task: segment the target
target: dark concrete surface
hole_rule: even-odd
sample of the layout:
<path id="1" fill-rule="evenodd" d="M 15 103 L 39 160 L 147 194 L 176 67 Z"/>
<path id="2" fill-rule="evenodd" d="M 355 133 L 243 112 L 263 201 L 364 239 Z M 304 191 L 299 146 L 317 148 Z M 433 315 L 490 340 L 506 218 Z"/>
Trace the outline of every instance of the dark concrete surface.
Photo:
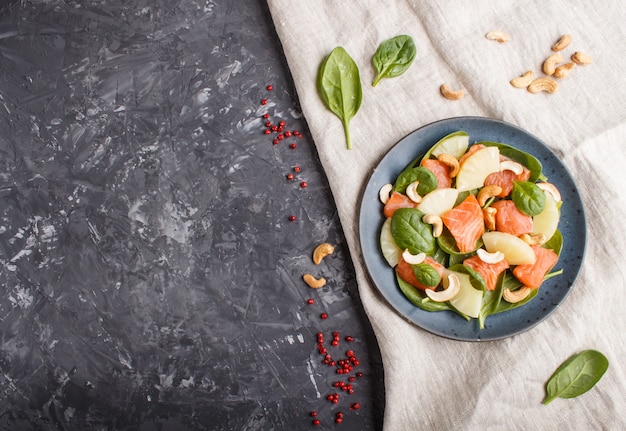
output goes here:
<path id="1" fill-rule="evenodd" d="M 358 299 L 354 273 L 327 182 L 298 106 L 297 97 L 265 2 L 244 0 L 24 0 L 0 2 L 0 428 L 4 430 L 188 430 L 299 430 L 313 428 L 310 412 L 317 411 L 321 429 L 380 430 L 384 400 L 380 354 Z M 324 346 L 335 360 L 348 358 L 346 351 L 353 350 L 359 363 L 347 374 L 337 374 L 335 366 L 323 364 L 316 333 L 324 334 Z M 323 241 L 336 245 L 335 253 L 316 266 L 310 259 L 314 247 Z M 300 278 L 306 272 L 327 278 L 328 285 L 312 290 Z M 283 139 L 274 144 L 278 131 L 265 134 L 267 120 L 274 126 L 284 120 Z M 332 386 L 335 381 L 350 382 L 355 393 Z M 325 398 L 331 393 L 341 394 L 337 405 Z M 334 331 L 339 332 L 339 347 L 331 346 Z M 333 423 L 337 412 L 343 412 L 343 424 Z"/>

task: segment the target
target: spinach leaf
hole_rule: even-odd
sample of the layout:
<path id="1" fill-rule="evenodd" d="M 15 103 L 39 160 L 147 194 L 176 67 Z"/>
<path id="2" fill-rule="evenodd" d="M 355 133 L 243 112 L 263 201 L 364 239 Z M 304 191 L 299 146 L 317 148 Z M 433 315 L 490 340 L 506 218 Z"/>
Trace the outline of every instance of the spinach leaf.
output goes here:
<path id="1" fill-rule="evenodd" d="M 399 176 L 398 176 L 394 185 L 394 191 L 405 193 L 407 187 L 414 181 L 419 181 L 419 184 L 417 188 L 417 192 L 421 197 L 438 187 L 438 181 L 435 175 L 429 170 L 423 167 L 414 167 L 401 172 Z"/>
<path id="2" fill-rule="evenodd" d="M 514 309 L 523 305 L 531 301 L 535 297 L 536 297 L 540 289 L 531 289 L 531 290 L 528 296 L 522 300 L 516 303 L 510 303 L 506 301 L 500 301 L 495 310 L 495 311 L 490 314 L 495 314 L 503 312 Z M 509 271 L 506 271 L 502 281 L 502 291 L 507 288 L 512 291 L 514 291 L 523 287 L 523 284 L 516 279 Z"/>
<path id="3" fill-rule="evenodd" d="M 413 270 L 414 274 L 419 282 L 425 286 L 432 287 L 437 286 L 441 280 L 441 276 L 437 270 L 433 266 L 426 263 L 422 263 L 413 266 Z"/>
<path id="4" fill-rule="evenodd" d="M 546 197 L 544 192 L 534 183 L 526 181 L 514 181 L 513 188 L 511 196 L 514 203 L 518 210 L 523 213 L 530 216 L 534 216 L 542 212 L 546 204 Z"/>
<path id="5" fill-rule="evenodd" d="M 504 273 L 499 276 L 495 290 L 485 290 L 483 295 L 483 299 L 481 308 L 478 319 L 480 329 L 484 329 L 485 320 L 489 315 L 496 314 L 502 298 L 503 287 L 504 283 Z"/>
<path id="6" fill-rule="evenodd" d="M 362 99 L 362 89 L 358 67 L 354 61 L 343 47 L 336 47 L 322 62 L 318 71 L 317 84 L 318 91 L 326 107 L 336 115 L 342 122 L 344 130 L 347 148 L 351 150 L 351 144 L 349 126 L 350 120 L 355 116 L 359 109 Z"/>
<path id="7" fill-rule="evenodd" d="M 416 53 L 416 48 L 412 38 L 407 35 L 400 35 L 384 41 L 378 47 L 372 59 L 372 62 L 377 74 L 372 84 L 374 88 L 382 78 L 388 78 L 400 76 L 407 70 L 414 60 Z"/>
<path id="8" fill-rule="evenodd" d="M 592 388 L 601 378 L 609 367 L 608 359 L 603 354 L 595 350 L 586 350 L 574 355 L 561 364 L 546 383 L 546 396 L 542 403 L 546 405 L 558 397 L 563 398 L 573 398 L 586 392 Z"/>
<path id="9" fill-rule="evenodd" d="M 439 302 L 433 301 L 413 286 L 403 280 L 398 276 L 396 276 L 397 281 L 401 291 L 410 302 L 423 310 L 431 312 L 434 311 L 452 310 L 449 304 L 445 302 Z"/>
<path id="10" fill-rule="evenodd" d="M 422 221 L 423 213 L 415 208 L 400 208 L 395 211 L 391 221 L 391 232 L 394 240 L 400 249 L 408 249 L 411 254 L 418 254 L 422 252 L 428 255 L 433 255 L 436 250 L 436 241 L 432 234 L 432 227 Z"/>
<path id="11" fill-rule="evenodd" d="M 534 182 L 538 180 L 544 180 L 548 179 L 542 174 L 542 165 L 540 161 L 530 154 L 522 151 L 516 148 L 503 143 L 483 141 L 476 144 L 482 144 L 486 146 L 495 146 L 499 148 L 500 154 L 509 158 L 523 165 L 529 169 L 531 173 L 529 181 Z"/>
<path id="12" fill-rule="evenodd" d="M 558 255 L 560 256 L 561 250 L 562 252 L 563 240 L 562 234 L 558 229 L 554 234 L 547 242 L 543 244 L 543 247 L 551 249 Z"/>

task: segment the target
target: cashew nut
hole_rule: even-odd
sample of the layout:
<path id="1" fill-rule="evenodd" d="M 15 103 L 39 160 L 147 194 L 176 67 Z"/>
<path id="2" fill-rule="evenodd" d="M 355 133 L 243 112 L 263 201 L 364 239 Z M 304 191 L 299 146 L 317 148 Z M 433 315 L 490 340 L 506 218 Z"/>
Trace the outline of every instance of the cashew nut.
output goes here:
<path id="1" fill-rule="evenodd" d="M 568 34 L 565 34 L 561 36 L 559 40 L 554 43 L 551 48 L 552 50 L 556 52 L 564 50 L 570 44 L 572 40 L 572 36 Z"/>
<path id="2" fill-rule="evenodd" d="M 493 30 L 488 32 L 485 36 L 486 39 L 496 41 L 500 43 L 504 43 L 510 40 L 510 36 L 505 32 L 501 30 Z"/>
<path id="3" fill-rule="evenodd" d="M 443 97 L 450 100 L 457 100 L 461 99 L 464 95 L 464 91 L 462 90 L 453 91 L 448 85 L 444 83 L 440 87 L 440 91 Z"/>
<path id="4" fill-rule="evenodd" d="M 528 70 L 524 72 L 524 73 L 517 77 L 511 80 L 510 83 L 513 87 L 520 88 L 526 88 L 533 81 L 534 77 L 535 76 L 533 71 L 532 70 Z"/>
<path id="5" fill-rule="evenodd" d="M 547 75 L 553 75 L 555 71 L 557 65 L 563 61 L 563 56 L 559 53 L 555 53 L 546 58 L 543 63 L 542 68 L 543 72 Z"/>
<path id="6" fill-rule="evenodd" d="M 558 89 L 558 84 L 552 79 L 548 77 L 541 77 L 534 80 L 530 84 L 527 89 L 529 92 L 534 94 L 543 91 L 550 93 L 555 93 Z"/>
<path id="7" fill-rule="evenodd" d="M 569 74 L 572 69 L 576 66 L 576 64 L 572 62 L 568 62 L 556 68 L 554 73 L 553 76 L 560 79 L 566 78 Z"/>
<path id="8" fill-rule="evenodd" d="M 387 203 L 390 197 L 390 194 L 393 188 L 393 184 L 384 184 L 379 191 L 379 198 L 382 203 L 385 204 Z"/>
<path id="9" fill-rule="evenodd" d="M 502 193 L 502 189 L 500 186 L 492 184 L 493 185 L 488 185 L 480 189 L 477 196 L 477 199 L 480 206 L 483 207 L 490 198 L 495 197 Z"/>
<path id="10" fill-rule="evenodd" d="M 433 226 L 433 237 L 440 237 L 443 232 L 443 222 L 440 216 L 436 214 L 428 213 L 430 214 L 426 214 L 422 217 L 422 221 Z"/>
<path id="11" fill-rule="evenodd" d="M 481 260 L 486 263 L 493 264 L 495 264 L 501 262 L 505 257 L 503 253 L 499 251 L 498 251 L 491 253 L 488 252 L 484 249 L 481 248 L 477 250 L 477 254 L 480 259 Z"/>
<path id="12" fill-rule="evenodd" d="M 449 176 L 452 178 L 456 177 L 459 171 L 460 167 L 459 162 L 457 158 L 451 155 L 447 154 L 439 154 L 437 157 L 438 160 L 444 164 L 449 167 Z"/>
<path id="13" fill-rule="evenodd" d="M 500 163 L 500 171 L 510 170 L 511 171 L 516 175 L 520 175 L 523 171 L 523 167 L 520 163 L 510 160 L 505 160 Z"/>
<path id="14" fill-rule="evenodd" d="M 419 181 L 415 181 L 413 182 L 407 186 L 406 190 L 406 194 L 409 199 L 415 203 L 420 203 L 422 199 L 422 197 L 418 194 L 417 189 L 419 185 Z"/>
<path id="15" fill-rule="evenodd" d="M 488 207 L 484 209 L 483 210 L 483 216 L 486 228 L 491 231 L 495 231 L 496 229 L 495 214 L 497 213 L 497 209 L 492 207 Z"/>
<path id="16" fill-rule="evenodd" d="M 561 202 L 562 200 L 561 196 L 559 191 L 554 184 L 547 182 L 540 182 L 536 185 L 546 193 L 551 195 L 551 197 L 553 197 L 556 202 Z"/>
<path id="17" fill-rule="evenodd" d="M 531 290 L 528 286 L 524 286 L 517 290 L 512 291 L 508 288 L 504 289 L 502 295 L 503 299 L 510 303 L 516 303 L 521 301 L 527 297 L 530 294 Z"/>
<path id="18" fill-rule="evenodd" d="M 454 298 L 458 294 L 460 290 L 460 281 L 455 274 L 449 274 L 447 279 L 448 281 L 447 286 L 444 290 L 436 291 L 432 289 L 426 289 L 426 295 L 432 300 L 436 302 L 444 302 Z"/>
<path id="19" fill-rule="evenodd" d="M 320 264 L 323 258 L 327 256 L 332 254 L 334 251 L 334 246 L 328 243 L 322 243 L 316 247 L 313 253 L 313 260 L 316 265 Z"/>
<path id="20" fill-rule="evenodd" d="M 581 52 L 578 51 L 573 54 L 572 54 L 571 58 L 573 62 L 579 65 L 587 65 L 592 63 L 592 58 L 585 54 Z"/>
<path id="21" fill-rule="evenodd" d="M 422 263 L 425 259 L 426 257 L 425 253 L 419 253 L 416 255 L 411 254 L 408 249 L 405 249 L 402 254 L 402 257 L 404 261 L 410 264 L 415 265 Z"/>
<path id="22" fill-rule="evenodd" d="M 326 280 L 323 278 L 317 279 L 313 276 L 310 274 L 303 274 L 303 279 L 308 286 L 312 288 L 319 288 L 323 287 L 326 283 Z"/>
<path id="23" fill-rule="evenodd" d="M 520 240 L 521 239 L 526 243 L 531 246 L 536 245 L 540 245 L 544 244 L 547 240 L 545 234 L 541 233 L 533 234 L 525 233 L 520 236 Z"/>

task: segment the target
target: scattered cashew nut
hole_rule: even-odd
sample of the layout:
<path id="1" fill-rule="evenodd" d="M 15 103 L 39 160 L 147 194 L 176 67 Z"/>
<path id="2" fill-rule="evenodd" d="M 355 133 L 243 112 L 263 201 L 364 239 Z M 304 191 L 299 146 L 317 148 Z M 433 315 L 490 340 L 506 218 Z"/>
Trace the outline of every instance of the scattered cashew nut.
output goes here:
<path id="1" fill-rule="evenodd" d="M 524 168 L 523 167 L 520 163 L 510 160 L 505 160 L 500 163 L 500 171 L 504 171 L 508 170 L 512 171 L 515 175 L 519 175 L 523 172 Z"/>
<path id="2" fill-rule="evenodd" d="M 313 260 L 316 265 L 320 264 L 323 258 L 327 256 L 332 254 L 334 251 L 334 246 L 328 243 L 322 243 L 316 247 L 313 253 Z"/>
<path id="3" fill-rule="evenodd" d="M 547 75 L 553 75 L 555 71 L 557 65 L 563 61 L 563 56 L 559 53 L 555 53 L 546 58 L 543 63 L 542 68 L 543 72 Z"/>
<path id="4" fill-rule="evenodd" d="M 303 279 L 308 286 L 312 288 L 319 288 L 323 287 L 326 283 L 326 280 L 323 278 L 317 279 L 313 276 L 310 274 L 303 274 Z"/>
<path id="5" fill-rule="evenodd" d="M 579 65 L 587 65 L 592 63 L 592 58 L 589 56 L 581 52 L 578 51 L 573 54 L 572 54 L 571 58 L 573 62 Z"/>
<path id="6" fill-rule="evenodd" d="M 477 250 L 477 254 L 481 261 L 491 264 L 495 264 L 501 262 L 505 257 L 502 252 L 498 251 L 491 253 L 486 251 L 485 249 L 480 248 Z"/>
<path id="7" fill-rule="evenodd" d="M 414 181 L 407 186 L 406 190 L 406 194 L 409 199 L 415 203 L 420 203 L 422 199 L 422 197 L 418 194 L 417 189 L 419 185 L 419 181 Z"/>
<path id="8" fill-rule="evenodd" d="M 438 291 L 431 289 L 426 289 L 426 295 L 432 300 L 436 302 L 444 302 L 454 298 L 458 294 L 460 290 L 460 281 L 455 274 L 449 274 L 447 279 L 448 281 L 447 286 L 444 290 Z"/>
<path id="9" fill-rule="evenodd" d="M 497 213 L 497 209 L 492 207 L 488 207 L 484 209 L 483 210 L 483 216 L 486 228 L 491 231 L 497 230 L 496 229 L 495 214 Z"/>
<path id="10" fill-rule="evenodd" d="M 453 91 L 448 85 L 444 83 L 440 87 L 440 92 L 444 98 L 451 100 L 458 100 L 464 97 L 464 91 L 462 90 Z"/>
<path id="11" fill-rule="evenodd" d="M 533 71 L 532 70 L 528 70 L 524 72 L 524 73 L 517 77 L 511 80 L 510 83 L 513 87 L 520 88 L 524 88 L 528 87 L 533 80 L 535 75 Z"/>
<path id="12" fill-rule="evenodd" d="M 410 264 L 415 265 L 422 263 L 425 259 L 426 257 L 425 253 L 419 253 L 416 255 L 411 254 L 408 249 L 405 249 L 402 254 L 402 257 L 404 261 Z"/>
<path id="13" fill-rule="evenodd" d="M 568 34 L 565 34 L 561 36 L 559 40 L 554 43 L 551 48 L 552 50 L 556 52 L 561 51 L 568 47 L 572 40 L 572 36 Z"/>
<path id="14" fill-rule="evenodd" d="M 452 178 L 456 177 L 459 171 L 460 167 L 459 162 L 457 158 L 451 155 L 445 153 L 437 155 L 437 159 L 444 164 L 449 167 L 449 176 Z"/>
<path id="15" fill-rule="evenodd" d="M 379 191 L 379 198 L 382 203 L 385 204 L 387 203 L 390 197 L 390 194 L 393 188 L 393 184 L 384 184 Z"/>
<path id="16" fill-rule="evenodd" d="M 546 193 L 549 194 L 553 197 L 556 202 L 561 202 L 562 200 L 561 196 L 559 191 L 554 184 L 547 182 L 540 182 L 536 185 Z"/>
<path id="17" fill-rule="evenodd" d="M 532 234 L 525 233 L 520 236 L 520 240 L 521 239 L 526 243 L 531 246 L 536 245 L 540 245 L 544 244 L 547 240 L 546 236 L 542 233 Z"/>
<path id="18" fill-rule="evenodd" d="M 557 67 L 553 75 L 556 78 L 562 79 L 567 77 L 572 69 L 577 65 L 573 62 L 569 62 Z"/>
<path id="19" fill-rule="evenodd" d="M 501 30 L 493 30 L 488 32 L 485 36 L 486 39 L 496 41 L 500 43 L 504 43 L 510 40 L 510 35 L 505 32 Z"/>
<path id="20" fill-rule="evenodd" d="M 557 82 L 552 79 L 548 77 L 542 77 L 534 80 L 531 83 L 527 88 L 529 92 L 534 94 L 543 91 L 550 93 L 554 93 L 558 90 L 558 86 Z"/>
<path id="21" fill-rule="evenodd" d="M 443 232 L 443 222 L 440 216 L 430 213 L 426 214 L 422 217 L 422 221 L 427 224 L 433 225 L 433 237 L 440 237 Z"/>
<path id="22" fill-rule="evenodd" d="M 490 198 L 498 196 L 502 192 L 502 188 L 497 185 L 492 184 L 482 187 L 478 193 L 477 198 L 479 204 L 482 208 Z"/>
<path id="23" fill-rule="evenodd" d="M 524 286 L 519 289 L 515 291 L 511 291 L 509 288 L 504 289 L 502 295 L 504 300 L 510 303 L 518 303 L 524 299 L 530 294 L 531 290 L 528 286 Z"/>

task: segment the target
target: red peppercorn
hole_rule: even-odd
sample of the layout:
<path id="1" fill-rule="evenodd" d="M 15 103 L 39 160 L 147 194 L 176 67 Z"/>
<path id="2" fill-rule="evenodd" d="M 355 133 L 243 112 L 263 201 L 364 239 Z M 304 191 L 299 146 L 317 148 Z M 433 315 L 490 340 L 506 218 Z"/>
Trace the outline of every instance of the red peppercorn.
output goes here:
<path id="1" fill-rule="evenodd" d="M 264 119 L 268 119 L 269 118 L 269 114 L 267 113 L 266 112 L 263 116 Z"/>
<path id="2" fill-rule="evenodd" d="M 335 420 L 335 423 L 339 424 L 342 423 L 342 419 L 341 417 L 337 417 Z"/>
<path id="3" fill-rule="evenodd" d="M 350 389 L 347 391 L 349 395 L 354 394 L 354 390 L 352 389 Z"/>
<path id="4" fill-rule="evenodd" d="M 286 121 L 282 120 L 280 122 L 279 120 L 279 125 L 284 127 L 286 123 L 284 122 Z"/>
<path id="5" fill-rule="evenodd" d="M 275 126 L 271 126 L 271 130 L 272 132 L 276 132 L 278 131 L 278 127 L 274 125 Z"/>
<path id="6" fill-rule="evenodd" d="M 354 360 L 353 363 L 354 366 L 359 366 L 360 364 L 361 363 L 357 360 Z"/>
<path id="7" fill-rule="evenodd" d="M 264 134 L 268 135 L 272 132 L 268 129 L 266 129 L 264 132 Z"/>
<path id="8" fill-rule="evenodd" d="M 337 374 L 342 374 L 344 373 L 344 369 L 342 368 L 338 368 L 336 371 Z"/>
<path id="9" fill-rule="evenodd" d="M 317 416 L 317 412 L 316 411 L 312 411 L 311 413 L 310 411 L 310 415 L 311 417 L 315 417 Z"/>
<path id="10" fill-rule="evenodd" d="M 301 187 L 302 188 L 306 188 L 308 185 L 306 181 L 304 181 L 300 183 Z"/>
<path id="11" fill-rule="evenodd" d="M 284 139 L 284 135 L 283 134 L 279 134 L 278 136 L 277 134 L 277 139 L 282 140 Z"/>
<path id="12" fill-rule="evenodd" d="M 267 127 L 271 127 L 271 125 L 272 125 L 270 121 L 266 121 L 268 122 L 265 122 L 265 126 Z"/>
<path id="13" fill-rule="evenodd" d="M 295 166 L 293 169 L 293 171 L 297 173 L 301 172 L 301 167 L 299 166 Z"/>
<path id="14" fill-rule="evenodd" d="M 356 380 L 354 376 L 350 376 L 348 379 L 349 382 L 354 382 Z"/>
<path id="15" fill-rule="evenodd" d="M 326 397 L 328 401 L 332 401 L 334 398 L 333 394 L 330 394 Z"/>
<path id="16" fill-rule="evenodd" d="M 363 373 L 361 372 L 357 372 L 356 375 L 356 377 L 361 378 L 363 377 Z"/>
<path id="17" fill-rule="evenodd" d="M 289 215 L 289 221 L 293 222 L 296 221 L 296 217 L 295 215 L 291 215 L 290 217 Z"/>
<path id="18" fill-rule="evenodd" d="M 271 91 L 273 90 L 273 86 L 271 85 L 269 85 L 266 87 L 267 91 Z"/>
<path id="19" fill-rule="evenodd" d="M 328 314 L 326 313 L 322 313 L 320 316 L 320 318 L 324 320 L 328 318 Z"/>
<path id="20" fill-rule="evenodd" d="M 313 302 L 315 302 L 313 298 L 309 298 L 307 301 L 307 304 L 311 305 L 315 303 Z"/>
<path id="21" fill-rule="evenodd" d="M 355 339 L 351 336 L 346 336 L 345 339 L 347 342 L 353 342 L 354 340 Z"/>
<path id="22" fill-rule="evenodd" d="M 331 343 L 331 345 L 335 347 L 338 346 L 338 342 L 335 340 L 334 339 Z"/>
<path id="23" fill-rule="evenodd" d="M 346 356 L 350 357 L 354 357 L 355 356 L 354 351 L 350 350 L 349 349 L 346 353 Z"/>
<path id="24" fill-rule="evenodd" d="M 350 408 L 353 410 L 357 410 L 360 409 L 360 404 L 355 402 L 356 403 L 351 404 Z"/>
<path id="25" fill-rule="evenodd" d="M 337 418 L 343 418 L 344 414 L 341 412 L 337 412 L 336 415 Z"/>
<path id="26" fill-rule="evenodd" d="M 297 147 L 295 143 L 291 143 L 293 144 L 290 144 L 290 148 L 292 149 L 296 149 L 296 147 Z"/>
<path id="27" fill-rule="evenodd" d="M 266 105 L 267 103 L 267 99 L 262 99 L 261 102 L 262 105 Z"/>
<path id="28" fill-rule="evenodd" d="M 285 133 L 286 138 L 287 137 L 291 137 L 292 133 L 293 132 L 287 131 Z"/>
<path id="29" fill-rule="evenodd" d="M 314 426 L 319 426 L 320 424 L 320 423 L 319 419 L 314 419 L 312 422 Z"/>

